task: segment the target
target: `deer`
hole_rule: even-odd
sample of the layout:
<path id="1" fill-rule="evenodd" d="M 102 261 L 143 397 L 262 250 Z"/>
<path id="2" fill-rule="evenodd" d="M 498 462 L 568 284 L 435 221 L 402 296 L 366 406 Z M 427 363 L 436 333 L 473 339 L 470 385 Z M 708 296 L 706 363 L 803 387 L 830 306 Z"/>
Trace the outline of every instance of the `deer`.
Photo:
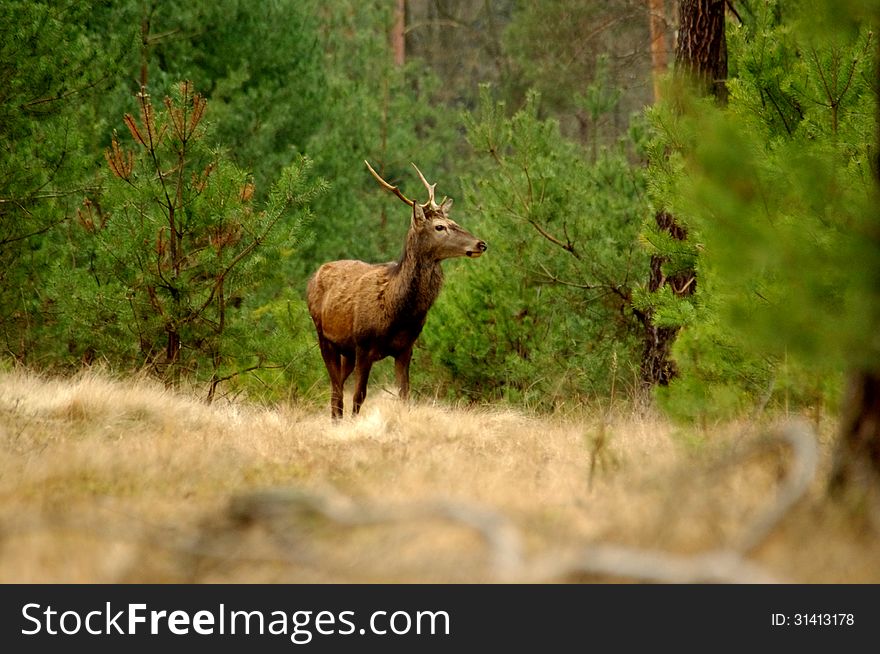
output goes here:
<path id="1" fill-rule="evenodd" d="M 366 166 L 381 188 L 395 195 L 411 208 L 411 218 L 402 253 L 396 262 L 372 264 L 357 260 L 338 260 L 321 265 L 307 283 L 307 305 L 317 333 L 319 348 L 331 382 L 331 420 L 339 420 L 344 414 L 343 390 L 347 378 L 355 371 L 352 417 L 357 415 L 365 399 L 371 367 L 376 362 L 390 356 L 395 360 L 395 374 L 400 400 L 408 400 L 410 388 L 409 371 L 414 345 L 425 324 L 428 312 L 439 295 L 443 281 L 442 260 L 456 257 L 479 258 L 487 249 L 487 244 L 464 229 L 448 216 L 454 200 L 445 197 L 438 205 L 435 200 L 435 184 L 430 184 L 416 165 L 412 164 L 428 194 L 428 202 L 420 203 L 409 199 L 395 186 L 384 180 L 365 159 Z"/>

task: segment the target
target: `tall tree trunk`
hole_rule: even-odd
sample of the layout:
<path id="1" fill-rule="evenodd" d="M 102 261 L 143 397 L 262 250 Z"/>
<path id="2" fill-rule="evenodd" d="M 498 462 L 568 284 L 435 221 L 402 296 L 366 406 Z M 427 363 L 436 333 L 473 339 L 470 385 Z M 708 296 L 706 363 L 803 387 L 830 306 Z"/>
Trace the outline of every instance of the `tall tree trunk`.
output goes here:
<path id="1" fill-rule="evenodd" d="M 680 0 L 679 9 L 680 24 L 675 52 L 675 76 L 693 78 L 706 93 L 712 93 L 720 104 L 726 104 L 727 51 L 724 24 L 725 0 Z M 647 312 L 644 320 L 645 332 L 641 368 L 642 381 L 647 385 L 666 385 L 678 372 L 670 356 L 671 348 L 679 330 L 675 327 L 659 327 L 655 324 L 652 312 Z M 662 271 L 667 259 L 661 255 L 652 255 L 648 285 L 649 291 L 656 292 L 668 284 L 675 295 L 681 297 L 693 295 L 697 287 L 696 270 L 679 271 L 668 278 Z M 659 229 L 666 232 L 675 240 L 684 241 L 687 237 L 687 229 L 678 223 L 673 215 L 663 211 L 654 216 Z"/>
<path id="2" fill-rule="evenodd" d="M 679 330 L 677 327 L 661 327 L 654 324 L 653 315 L 650 311 L 644 319 L 645 334 L 641 366 L 642 378 L 647 385 L 667 385 L 677 374 L 677 368 L 671 357 L 671 348 Z M 680 297 L 693 295 L 696 290 L 696 273 L 692 270 L 679 271 L 667 278 L 663 271 L 663 265 L 667 260 L 665 256 L 655 254 L 651 256 L 648 290 L 653 293 L 659 291 L 664 285 L 669 285 L 675 295 Z M 655 220 L 659 229 L 668 233 L 675 240 L 684 241 L 687 237 L 687 230 L 675 221 L 674 216 L 662 210 L 655 215 Z"/>
<path id="3" fill-rule="evenodd" d="M 406 0 L 395 0 L 394 18 L 395 18 L 392 28 L 391 39 L 394 62 L 395 66 L 402 67 L 405 63 L 405 34 Z"/>
<path id="4" fill-rule="evenodd" d="M 703 91 L 713 94 L 721 106 L 727 103 L 727 53 L 725 31 L 725 0 L 681 0 L 679 13 L 680 17 L 680 24 L 675 54 L 676 74 L 687 74 L 702 87 Z"/>
<path id="5" fill-rule="evenodd" d="M 662 94 L 660 82 L 667 69 L 668 63 L 667 56 L 666 33 L 667 24 L 665 12 L 665 0 L 647 0 L 648 5 L 651 47 L 653 94 L 655 103 L 660 101 Z"/>
<path id="6" fill-rule="evenodd" d="M 844 399 L 840 435 L 834 461 L 830 484 L 831 493 L 839 494 L 847 488 L 862 494 L 871 488 L 880 489 L 880 370 L 876 367 L 850 371 L 847 394 Z M 880 102 L 876 108 L 877 116 L 873 170 L 878 193 L 880 193 Z M 878 41 L 875 62 L 876 88 L 880 88 L 880 41 Z M 876 244 L 880 242 L 880 223 L 873 225 Z M 875 328 L 880 332 L 880 324 Z"/>

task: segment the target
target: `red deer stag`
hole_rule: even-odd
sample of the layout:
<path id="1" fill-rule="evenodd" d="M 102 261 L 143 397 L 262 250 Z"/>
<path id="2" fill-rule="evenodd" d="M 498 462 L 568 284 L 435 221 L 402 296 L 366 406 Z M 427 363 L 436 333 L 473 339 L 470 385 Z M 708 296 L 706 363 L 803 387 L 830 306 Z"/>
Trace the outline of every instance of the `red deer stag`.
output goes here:
<path id="1" fill-rule="evenodd" d="M 309 280 L 307 291 L 308 307 L 316 328 L 320 348 L 331 382 L 331 415 L 335 420 L 343 416 L 343 385 L 354 369 L 356 376 L 352 416 L 357 414 L 365 398 L 369 373 L 374 362 L 389 356 L 394 357 L 396 377 L 402 399 L 407 399 L 409 392 L 409 369 L 414 343 L 422 331 L 428 311 L 439 294 L 443 279 L 440 263 L 443 259 L 461 256 L 476 258 L 487 250 L 486 243 L 464 230 L 448 216 L 453 200 L 446 198 L 438 205 L 434 197 L 436 184 L 429 184 L 417 167 L 413 164 L 428 193 L 428 202 L 421 204 L 409 199 L 396 187 L 383 180 L 365 160 L 370 172 L 384 189 L 394 194 L 412 208 L 411 222 L 400 261 L 382 264 L 370 264 L 355 260 L 341 260 L 323 264 Z"/>

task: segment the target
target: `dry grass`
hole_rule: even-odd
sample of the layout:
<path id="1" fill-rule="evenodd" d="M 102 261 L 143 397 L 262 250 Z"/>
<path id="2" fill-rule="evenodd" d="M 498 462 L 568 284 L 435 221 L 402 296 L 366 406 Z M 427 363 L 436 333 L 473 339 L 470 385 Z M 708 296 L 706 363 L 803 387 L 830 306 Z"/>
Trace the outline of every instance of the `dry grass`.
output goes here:
<path id="1" fill-rule="evenodd" d="M 592 573 L 538 580 L 523 573 L 499 578 L 498 551 L 488 545 L 484 536 L 518 537 L 524 562 L 561 560 L 589 544 L 610 544 L 690 556 L 733 544 L 763 505 L 772 500 L 789 461 L 780 447 L 749 458 L 737 455 L 759 435 L 740 425 L 721 427 L 698 446 L 677 434 L 672 426 L 656 416 L 578 416 L 555 419 L 537 418 L 510 411 L 403 404 L 374 389 L 360 418 L 332 425 L 326 411 L 308 407 L 261 408 L 243 403 L 210 406 L 144 381 L 117 381 L 87 373 L 70 380 L 53 380 L 13 371 L 0 376 L 0 582 L 473 582 L 511 580 L 579 581 L 628 579 Z M 773 578 L 801 582 L 880 582 L 880 557 L 876 556 L 876 533 L 824 498 L 822 487 L 828 444 L 822 445 L 823 464 L 810 492 L 749 558 Z"/>

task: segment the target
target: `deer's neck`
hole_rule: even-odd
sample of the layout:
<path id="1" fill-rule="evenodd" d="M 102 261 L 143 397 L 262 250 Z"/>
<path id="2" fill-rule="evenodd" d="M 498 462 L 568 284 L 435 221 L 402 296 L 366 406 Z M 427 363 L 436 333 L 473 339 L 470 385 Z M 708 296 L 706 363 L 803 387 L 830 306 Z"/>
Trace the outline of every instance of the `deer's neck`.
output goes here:
<path id="1" fill-rule="evenodd" d="M 410 234 L 391 283 L 391 300 L 389 307 L 396 318 L 406 320 L 422 320 L 439 294 L 443 280 L 443 276 L 440 262 L 426 256 L 419 246 L 416 235 Z"/>

